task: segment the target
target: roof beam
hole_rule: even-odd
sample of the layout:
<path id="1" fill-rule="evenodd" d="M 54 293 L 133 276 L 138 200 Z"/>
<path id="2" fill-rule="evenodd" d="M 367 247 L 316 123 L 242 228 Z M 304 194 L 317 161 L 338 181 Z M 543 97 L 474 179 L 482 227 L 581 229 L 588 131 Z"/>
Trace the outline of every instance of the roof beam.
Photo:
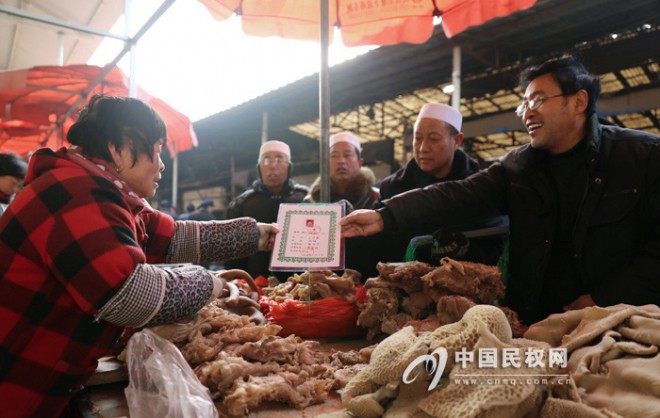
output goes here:
<path id="1" fill-rule="evenodd" d="M 96 29 L 75 23 L 52 17 L 39 14 L 5 5 L 0 5 L 0 12 L 19 17 L 47 24 L 69 29 L 80 32 L 99 36 L 112 38 L 127 42 L 131 39 L 127 36 L 116 34 L 106 31 Z"/>

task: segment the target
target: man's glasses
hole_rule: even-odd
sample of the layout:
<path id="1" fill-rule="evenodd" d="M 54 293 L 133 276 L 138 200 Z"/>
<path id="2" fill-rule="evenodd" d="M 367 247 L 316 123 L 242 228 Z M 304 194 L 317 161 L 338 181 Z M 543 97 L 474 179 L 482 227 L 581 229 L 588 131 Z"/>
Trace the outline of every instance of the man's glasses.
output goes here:
<path id="1" fill-rule="evenodd" d="M 553 98 L 567 96 L 571 94 L 559 94 L 552 96 L 547 97 L 539 96 L 535 96 L 534 98 L 527 100 L 528 99 L 523 99 L 522 103 L 516 108 L 515 112 L 518 117 L 522 117 L 526 110 L 536 110 L 542 105 L 544 100 L 547 100 Z"/>
<path id="2" fill-rule="evenodd" d="M 288 164 L 288 161 L 284 158 L 277 156 L 279 157 L 264 157 L 261 161 L 262 164 L 266 166 L 274 165 L 278 166 L 281 165 Z"/>

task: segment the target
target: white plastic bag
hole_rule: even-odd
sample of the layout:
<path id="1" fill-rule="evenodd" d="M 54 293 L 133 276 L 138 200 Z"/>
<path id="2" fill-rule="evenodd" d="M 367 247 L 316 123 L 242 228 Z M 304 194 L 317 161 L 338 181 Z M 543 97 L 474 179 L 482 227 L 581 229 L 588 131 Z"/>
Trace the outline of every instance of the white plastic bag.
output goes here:
<path id="1" fill-rule="evenodd" d="M 125 391 L 131 418 L 218 418 L 218 413 L 207 388 L 202 385 L 176 346 L 147 329 L 133 335 L 129 341 L 127 348 L 127 363 L 129 374 L 129 384 Z"/>

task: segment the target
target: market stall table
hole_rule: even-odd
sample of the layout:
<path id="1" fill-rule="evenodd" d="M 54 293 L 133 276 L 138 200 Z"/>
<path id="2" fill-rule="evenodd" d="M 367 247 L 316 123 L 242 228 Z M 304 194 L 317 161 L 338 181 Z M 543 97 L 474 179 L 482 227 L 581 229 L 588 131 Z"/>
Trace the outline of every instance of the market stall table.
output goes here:
<path id="1" fill-rule="evenodd" d="M 113 357 L 107 357 L 99 360 L 99 366 L 85 386 L 85 389 L 76 396 L 73 401 L 84 418 L 115 418 L 130 417 L 124 391 L 128 383 L 128 372 L 125 364 Z M 345 409 L 341 403 L 340 396 L 332 391 L 324 404 L 313 405 L 303 410 L 294 409 L 284 404 L 271 402 L 265 403 L 255 410 L 250 412 L 249 417 L 254 418 L 294 418 L 331 416 L 335 418 L 343 416 L 341 412 Z M 320 339 L 321 349 L 329 351 L 333 350 L 342 351 L 358 350 L 373 344 L 365 339 Z"/>

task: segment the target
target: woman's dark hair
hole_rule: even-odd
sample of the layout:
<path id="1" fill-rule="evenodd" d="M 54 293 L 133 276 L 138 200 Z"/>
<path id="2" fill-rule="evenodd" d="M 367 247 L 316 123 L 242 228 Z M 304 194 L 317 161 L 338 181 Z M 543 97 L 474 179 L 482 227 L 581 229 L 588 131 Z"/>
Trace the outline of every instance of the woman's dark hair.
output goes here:
<path id="1" fill-rule="evenodd" d="M 26 175 L 28 166 L 26 162 L 22 158 L 15 154 L 11 153 L 2 153 L 0 156 L 0 176 L 9 176 L 14 177 L 20 179 L 24 179 Z"/>
<path id="2" fill-rule="evenodd" d="M 587 118 L 596 112 L 596 103 L 600 93 L 600 82 L 596 77 L 589 73 L 583 64 L 577 57 L 570 56 L 551 59 L 541 64 L 528 67 L 520 74 L 520 86 L 524 89 L 535 79 L 540 76 L 547 74 L 552 74 L 557 81 L 561 89 L 563 94 L 567 95 L 576 93 L 580 90 L 585 90 L 588 95 L 588 105 L 585 111 Z"/>
<path id="3" fill-rule="evenodd" d="M 129 147 L 135 164 L 140 154 L 144 154 L 153 159 L 153 145 L 162 138 L 164 143 L 166 142 L 166 127 L 160 116 L 149 106 L 140 100 L 135 98 L 95 95 L 90 100 L 87 106 L 80 112 L 77 122 L 72 125 L 67 134 L 67 138 L 70 143 L 81 147 L 84 155 L 105 160 L 111 163 L 112 157 L 107 146 L 112 143 L 117 150 Z"/>

